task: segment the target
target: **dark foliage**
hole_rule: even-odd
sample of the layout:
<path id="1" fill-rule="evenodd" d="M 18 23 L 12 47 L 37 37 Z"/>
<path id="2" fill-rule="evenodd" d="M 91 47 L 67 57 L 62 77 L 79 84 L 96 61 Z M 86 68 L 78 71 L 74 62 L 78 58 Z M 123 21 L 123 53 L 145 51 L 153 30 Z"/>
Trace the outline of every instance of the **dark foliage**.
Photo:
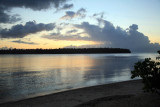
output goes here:
<path id="1" fill-rule="evenodd" d="M 103 53 L 131 53 L 129 49 L 112 48 L 82 48 L 76 49 L 68 48 L 64 48 L 62 49 L 14 49 L 4 50 L 0 50 L 0 54 L 91 54 L 96 53 L 94 54 L 98 53 L 102 54 Z"/>
<path id="2" fill-rule="evenodd" d="M 160 94 L 160 62 L 156 62 L 151 60 L 151 58 L 147 58 L 143 61 L 140 61 L 136 63 L 135 64 L 134 69 L 135 70 L 131 71 L 132 76 L 131 77 L 132 79 L 136 77 L 141 77 L 143 81 L 144 85 L 143 90 L 146 92 L 154 92 Z"/>

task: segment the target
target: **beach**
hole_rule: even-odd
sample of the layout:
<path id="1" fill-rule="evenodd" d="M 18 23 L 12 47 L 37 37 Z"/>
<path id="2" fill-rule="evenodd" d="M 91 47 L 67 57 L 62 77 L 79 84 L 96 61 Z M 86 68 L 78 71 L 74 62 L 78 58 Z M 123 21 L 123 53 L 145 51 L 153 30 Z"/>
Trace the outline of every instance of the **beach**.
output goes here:
<path id="1" fill-rule="evenodd" d="M 142 89 L 143 86 L 142 81 L 143 80 L 133 80 L 131 81 L 127 81 L 109 84 L 96 86 L 89 87 L 76 89 L 71 90 L 57 93 L 49 95 L 41 96 L 33 98 L 22 100 L 14 102 L 10 102 L 2 104 L 0 104 L 0 107 L 107 107 L 134 107 L 159 107 L 160 105 L 160 96 L 155 94 L 149 93 L 144 93 Z"/>

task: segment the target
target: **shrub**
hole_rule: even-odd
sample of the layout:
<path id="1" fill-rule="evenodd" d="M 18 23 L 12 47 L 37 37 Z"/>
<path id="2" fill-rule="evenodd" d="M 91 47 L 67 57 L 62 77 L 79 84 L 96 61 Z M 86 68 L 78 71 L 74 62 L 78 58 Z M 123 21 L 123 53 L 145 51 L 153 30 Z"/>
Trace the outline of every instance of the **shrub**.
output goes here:
<path id="1" fill-rule="evenodd" d="M 144 84 L 143 90 L 146 92 L 154 92 L 160 94 L 160 62 L 156 62 L 151 60 L 151 58 L 147 58 L 143 61 L 140 61 L 136 63 L 135 62 L 134 69 L 135 70 L 131 71 L 132 76 L 131 77 L 132 79 L 136 77 L 141 77 L 142 79 L 142 81 Z"/>

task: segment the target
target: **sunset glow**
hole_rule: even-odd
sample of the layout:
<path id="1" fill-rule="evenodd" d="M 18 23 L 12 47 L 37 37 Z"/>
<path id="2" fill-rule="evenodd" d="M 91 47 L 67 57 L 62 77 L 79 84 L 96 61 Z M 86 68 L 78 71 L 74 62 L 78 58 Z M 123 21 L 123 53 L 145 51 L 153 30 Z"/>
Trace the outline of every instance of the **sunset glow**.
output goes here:
<path id="1" fill-rule="evenodd" d="M 124 48 L 128 48 L 134 51 L 142 51 L 153 52 L 160 48 L 160 33 L 159 29 L 160 21 L 159 22 L 160 17 L 159 13 L 160 7 L 159 8 L 160 0 L 155 0 L 152 1 L 148 0 L 129 0 L 131 1 L 125 0 L 121 1 L 113 0 L 107 0 L 95 1 L 87 0 L 83 2 L 79 0 L 62 0 L 56 1 L 48 0 L 43 3 L 37 0 L 35 4 L 30 5 L 29 3 L 24 0 L 21 3 L 15 2 L 10 6 L 9 1 L 2 0 L 0 3 L 1 12 L 0 21 L 0 48 L 20 48 L 24 49 L 37 48 L 51 48 L 80 47 L 107 47 Z M 131 44 L 129 43 L 134 42 Z"/>

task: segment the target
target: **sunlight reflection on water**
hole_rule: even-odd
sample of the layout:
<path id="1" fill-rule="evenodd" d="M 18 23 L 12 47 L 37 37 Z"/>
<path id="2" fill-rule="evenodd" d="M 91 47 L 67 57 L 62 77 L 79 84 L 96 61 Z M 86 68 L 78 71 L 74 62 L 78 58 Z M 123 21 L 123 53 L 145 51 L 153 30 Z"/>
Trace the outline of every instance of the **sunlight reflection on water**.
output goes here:
<path id="1" fill-rule="evenodd" d="M 157 54 L 95 54 L 91 55 L 85 54 L 79 54 L 75 55 L 1 55 L 0 58 L 0 103 L 2 102 L 15 100 L 47 94 L 53 93 L 55 92 L 64 90 L 90 86 L 103 84 L 117 82 L 121 81 L 130 80 L 130 72 L 133 68 L 135 61 L 142 60 L 146 57 L 150 57 L 155 58 Z"/>

